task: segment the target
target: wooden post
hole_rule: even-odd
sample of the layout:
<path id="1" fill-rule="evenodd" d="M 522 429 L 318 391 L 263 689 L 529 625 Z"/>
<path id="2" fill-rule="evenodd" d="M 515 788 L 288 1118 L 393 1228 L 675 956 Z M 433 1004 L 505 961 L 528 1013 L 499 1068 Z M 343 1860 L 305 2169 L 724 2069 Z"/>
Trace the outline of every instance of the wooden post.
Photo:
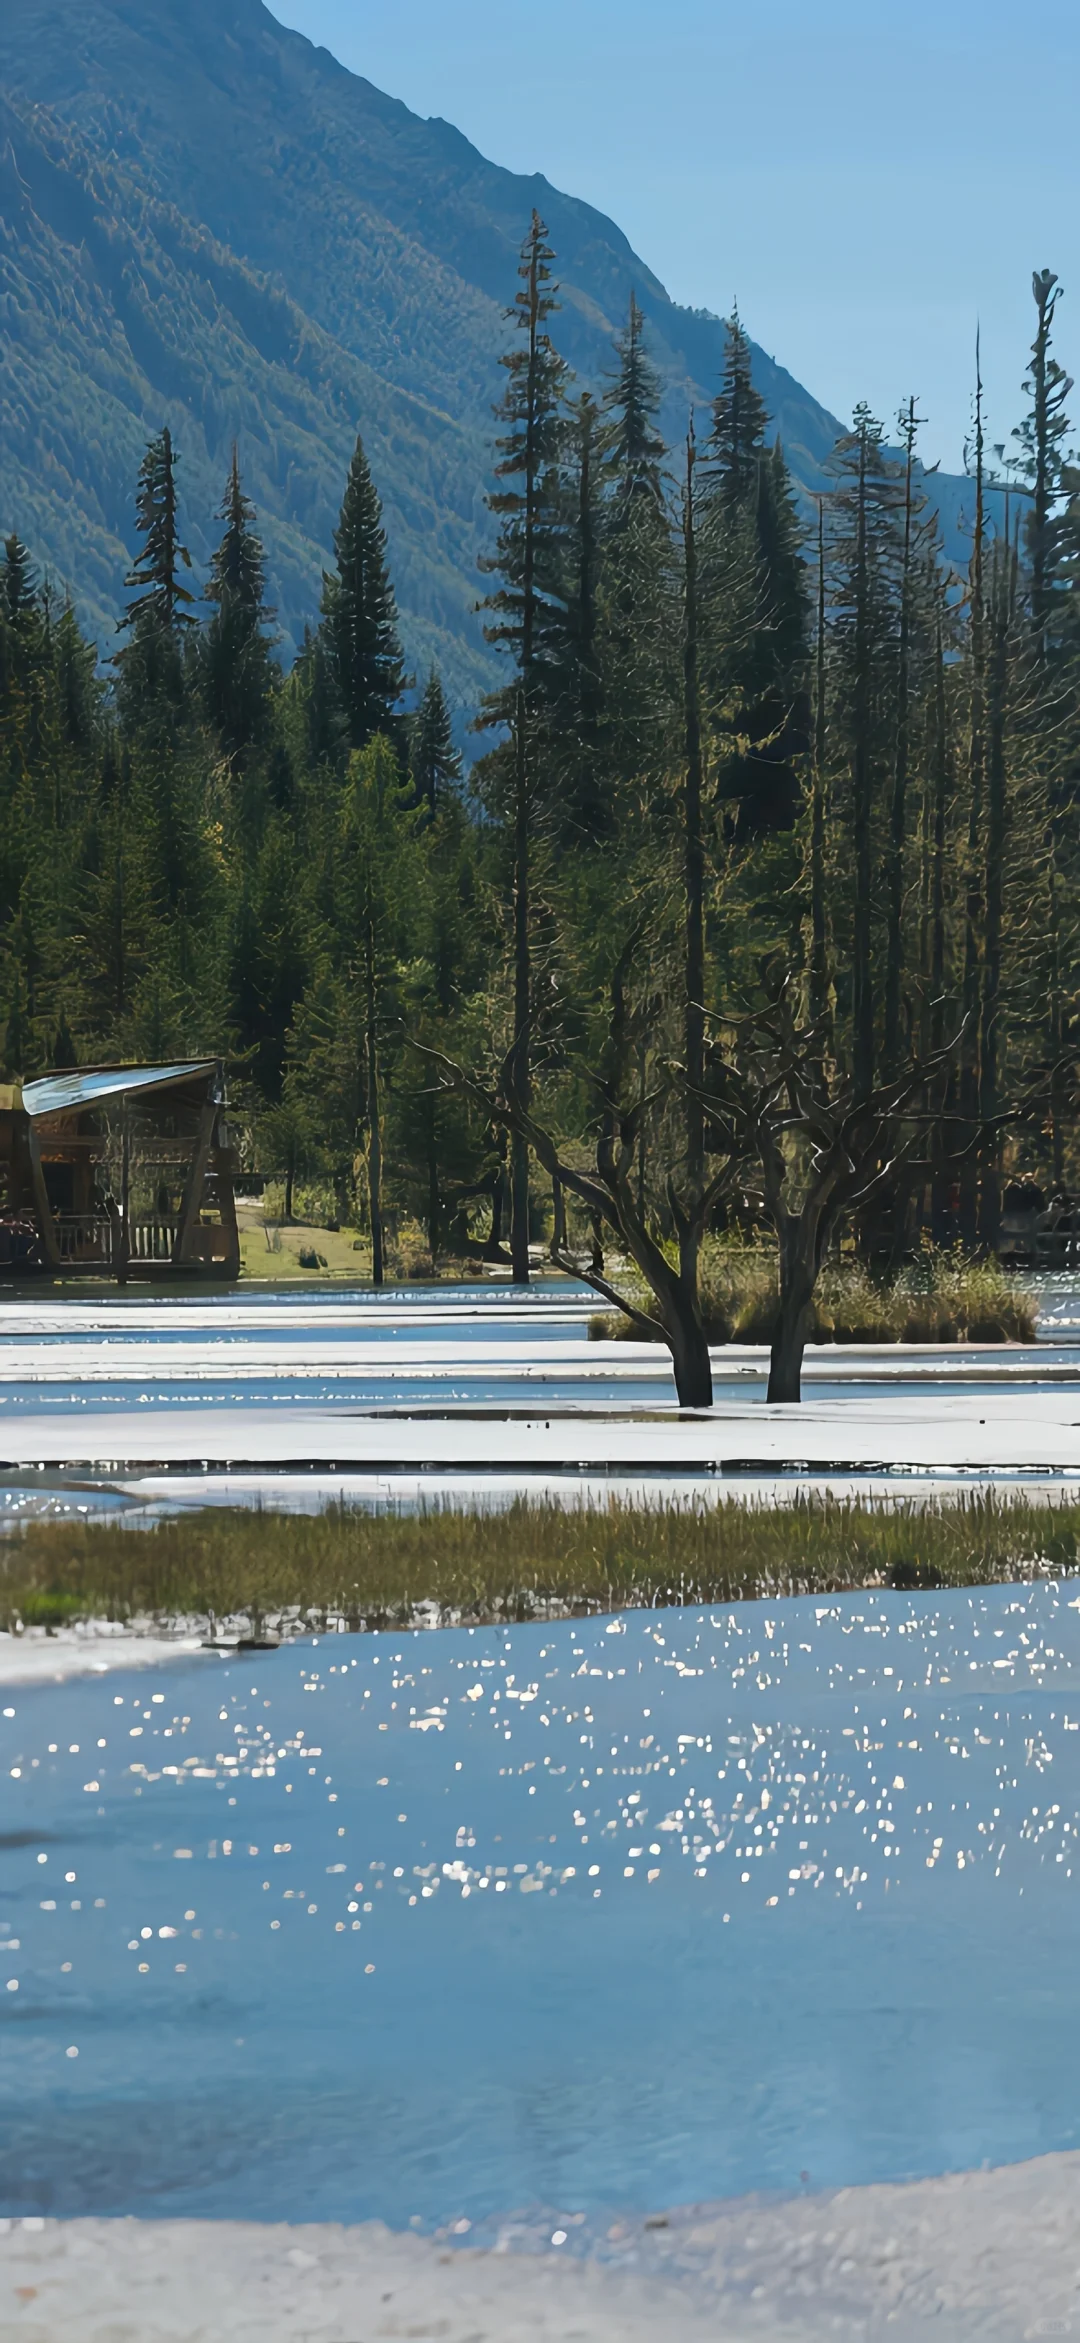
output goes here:
<path id="1" fill-rule="evenodd" d="M 181 1201 L 178 1229 L 172 1257 L 175 1266 L 185 1265 L 190 1257 L 190 1243 L 197 1221 L 219 1109 L 217 1100 L 210 1099 L 204 1105 Z"/>
<path id="2" fill-rule="evenodd" d="M 224 1168 L 229 1151 L 220 1145 L 220 1129 L 215 1123 L 214 1165 L 216 1173 L 222 1225 L 230 1239 L 229 1251 L 222 1264 L 220 1274 L 227 1279 L 239 1278 L 241 1263 L 239 1234 L 232 1174 L 231 1169 Z"/>
<path id="3" fill-rule="evenodd" d="M 34 1197 L 43 1248 L 48 1266 L 57 1272 L 62 1266 L 57 1234 L 48 1197 L 41 1158 L 40 1143 L 33 1119 L 28 1119 L 28 1139 Z"/>
<path id="4" fill-rule="evenodd" d="M 130 1135 L 127 1102 L 125 1098 L 121 1106 L 122 1135 L 121 1142 L 121 1189 L 116 1268 L 117 1283 L 127 1285 L 130 1256 Z"/>

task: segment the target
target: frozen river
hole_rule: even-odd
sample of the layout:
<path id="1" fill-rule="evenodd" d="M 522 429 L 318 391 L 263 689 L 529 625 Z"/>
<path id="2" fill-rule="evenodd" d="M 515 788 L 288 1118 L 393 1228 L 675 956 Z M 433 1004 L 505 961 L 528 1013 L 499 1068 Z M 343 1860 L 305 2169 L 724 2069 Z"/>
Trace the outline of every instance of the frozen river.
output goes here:
<path id="1" fill-rule="evenodd" d="M 1 1693 L 0 1740 L 0 2201 L 7 2213 L 91 2212 L 472 2224 L 470 2238 L 550 2236 L 553 2216 L 569 2249 L 595 2241 L 619 2210 L 973 2167 L 1072 2146 L 1080 2136 L 1080 2056 L 1073 1988 L 1080 1865 L 1080 1612 L 1070 1586 L 911 1596 L 889 1593 L 483 1631 L 307 1641 L 241 1660 L 202 1656 L 159 1670 Z"/>
<path id="2" fill-rule="evenodd" d="M 659 1346 L 589 1341 L 593 1296 L 562 1283 L 538 1284 L 527 1293 L 492 1286 L 349 1294 L 339 1288 L 244 1291 L 194 1299 L 133 1296 L 9 1298 L 0 1312 L 0 1512 L 10 1521 L 34 1512 L 267 1500 L 309 1507 L 343 1495 L 363 1503 L 413 1503 L 420 1496 L 503 1502 L 521 1489 L 576 1495 L 614 1486 L 643 1493 L 699 1492 L 730 1484 L 769 1496 L 808 1480 L 822 1487 L 951 1487 L 994 1478 L 1071 1484 L 1080 1473 L 1080 1315 L 1072 1279 L 1045 1287 L 1040 1342 L 1026 1349 L 824 1347 L 808 1352 L 802 1409 L 767 1407 L 765 1352 L 731 1346 L 715 1353 L 715 1405 L 707 1414 L 679 1415 L 666 1353 Z"/>

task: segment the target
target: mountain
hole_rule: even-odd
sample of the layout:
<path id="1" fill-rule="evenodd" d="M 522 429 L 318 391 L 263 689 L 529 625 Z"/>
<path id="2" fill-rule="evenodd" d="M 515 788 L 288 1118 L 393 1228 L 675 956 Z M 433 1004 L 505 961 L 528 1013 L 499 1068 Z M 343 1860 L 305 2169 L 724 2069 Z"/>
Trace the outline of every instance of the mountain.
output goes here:
<path id="1" fill-rule="evenodd" d="M 548 221 L 562 287 L 558 343 L 583 380 L 601 382 L 633 289 L 642 305 L 665 388 L 663 426 L 677 445 L 690 408 L 712 398 L 723 355 L 723 325 L 709 313 L 678 308 L 612 221 L 541 179 L 494 167 L 445 121 L 423 121 L 272 18 L 259 0 L 5 0 L 0 35 L 0 528 L 18 527 L 104 640 L 115 625 L 131 543 L 132 486 L 144 440 L 167 419 L 182 453 L 186 529 L 195 558 L 205 559 L 234 436 L 267 539 L 272 591 L 287 648 L 314 614 L 353 438 L 359 423 L 384 504 L 407 653 L 418 669 L 436 657 L 460 703 L 472 704 L 492 673 L 477 614 L 478 556 L 491 534 L 483 499 L 490 476 L 492 416 L 520 243 L 534 204 Z M 840 426 L 783 368 L 755 349 L 755 374 L 800 488 L 813 492 Z M 940 482 L 943 514 L 953 532 L 965 484 Z"/>

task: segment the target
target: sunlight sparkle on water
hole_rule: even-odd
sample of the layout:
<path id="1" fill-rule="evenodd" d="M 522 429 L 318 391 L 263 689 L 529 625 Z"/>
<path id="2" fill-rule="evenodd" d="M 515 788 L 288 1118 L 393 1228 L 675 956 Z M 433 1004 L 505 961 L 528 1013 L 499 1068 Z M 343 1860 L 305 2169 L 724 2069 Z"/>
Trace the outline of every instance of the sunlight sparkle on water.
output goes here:
<path id="1" fill-rule="evenodd" d="M 1069 1585 L 914 1596 L 879 1594 L 486 1630 L 304 1640 L 277 1652 L 13 1693 L 0 1720 L 0 2024 L 4 2025 L 2 2209 L 482 2221 L 516 2204 L 600 2213 L 772 2187 L 855 2181 L 1016 2157 L 1074 2143 L 1080 2069 L 1069 1999 L 1080 1827 L 1080 1615 Z"/>

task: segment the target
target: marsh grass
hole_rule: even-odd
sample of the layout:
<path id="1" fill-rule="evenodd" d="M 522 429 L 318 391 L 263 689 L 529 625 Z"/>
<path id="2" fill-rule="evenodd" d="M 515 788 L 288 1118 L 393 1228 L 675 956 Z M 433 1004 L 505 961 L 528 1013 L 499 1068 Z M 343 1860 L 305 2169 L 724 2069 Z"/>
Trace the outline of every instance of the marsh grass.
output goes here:
<path id="1" fill-rule="evenodd" d="M 75 1618 L 248 1623 L 253 1632 L 397 1627 L 414 1621 L 479 1623 L 852 1590 L 871 1584 L 964 1586 L 1066 1574 L 1080 1567 L 1080 1507 L 1008 1501 L 981 1492 L 954 1503 L 884 1509 L 864 1503 L 800 1496 L 792 1505 L 765 1508 L 732 1501 L 651 1507 L 619 1501 L 577 1508 L 520 1500 L 503 1513 L 442 1511 L 372 1516 L 340 1507 L 315 1517 L 212 1509 L 146 1528 L 35 1523 L 0 1544 L 0 1626 L 56 1626 Z"/>
<path id="2" fill-rule="evenodd" d="M 929 1248 L 893 1275 L 881 1275 L 859 1262 L 829 1262 L 821 1273 L 816 1294 L 811 1342 L 997 1343 L 1011 1341 L 1030 1342 L 1036 1339 L 1038 1306 L 1033 1295 L 1004 1272 L 996 1261 L 975 1261 L 957 1252 Z M 768 1344 L 772 1339 L 778 1311 L 776 1255 L 765 1245 L 743 1249 L 715 1242 L 704 1249 L 701 1268 L 702 1307 L 711 1343 Z M 590 1323 L 594 1339 L 641 1339 L 629 1319 L 598 1314 Z"/>

